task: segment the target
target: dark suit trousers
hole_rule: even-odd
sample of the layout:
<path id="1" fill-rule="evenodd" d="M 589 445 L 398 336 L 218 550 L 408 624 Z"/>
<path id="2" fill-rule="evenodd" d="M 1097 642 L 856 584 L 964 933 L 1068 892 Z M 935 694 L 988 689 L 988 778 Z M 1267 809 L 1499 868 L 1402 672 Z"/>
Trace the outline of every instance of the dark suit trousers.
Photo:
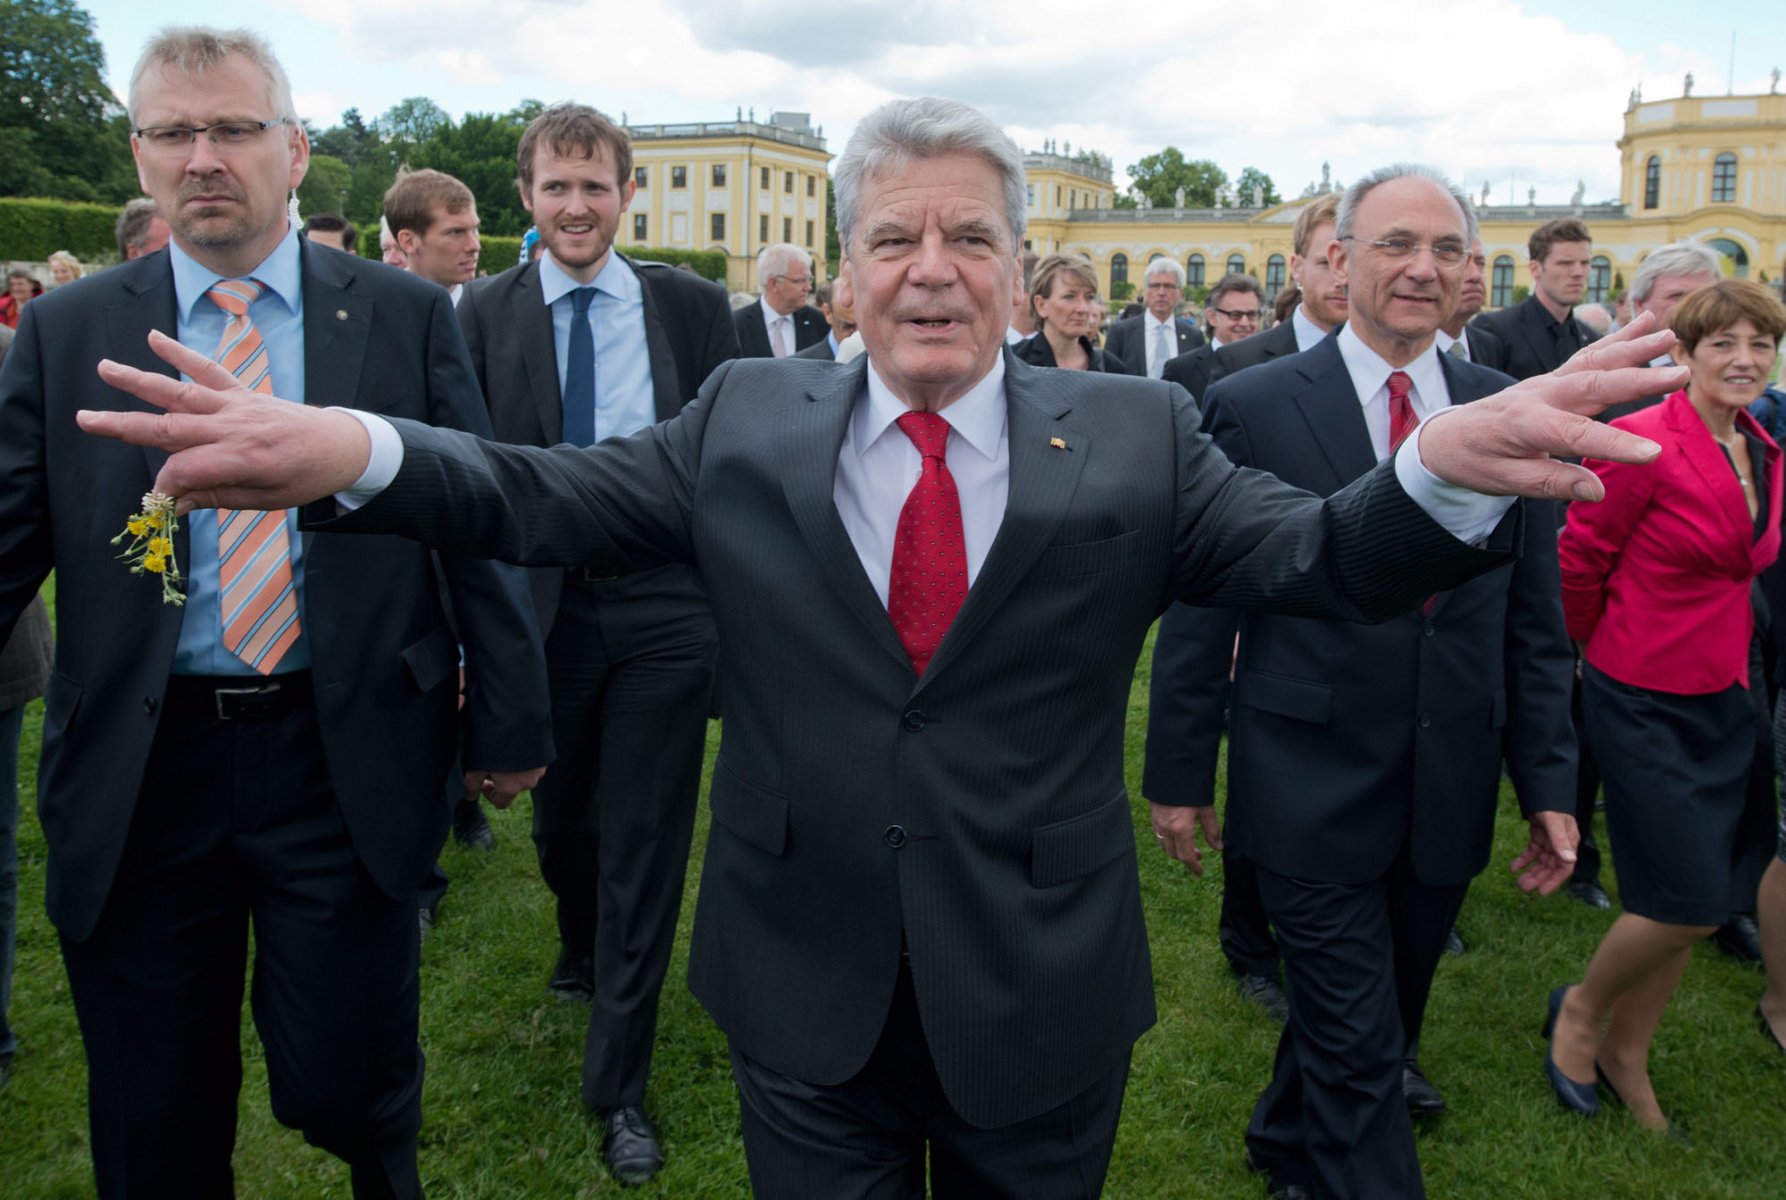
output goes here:
<path id="1" fill-rule="evenodd" d="M 716 637 L 710 613 L 701 607 L 666 614 L 644 597 L 605 602 L 593 587 L 568 575 L 546 649 L 556 760 L 534 791 L 534 836 L 543 876 L 556 897 L 559 929 L 564 948 L 593 954 L 595 989 L 586 1043 L 581 1095 L 586 1103 L 600 1110 L 643 1103 L 650 1064 L 658 1005 L 674 938 L 690 848 L 716 654 Z"/>
<path id="2" fill-rule="evenodd" d="M 1231 969 L 1238 975 L 1257 975 L 1277 980 L 1280 974 L 1279 953 L 1259 892 L 1257 869 L 1251 861 L 1235 851 L 1225 849 L 1222 853 L 1222 897 L 1218 921 L 1218 940 Z"/>
<path id="3" fill-rule="evenodd" d="M 1433 975 L 1469 885 L 1435 887 L 1418 882 L 1405 849 L 1385 876 L 1359 885 L 1296 880 L 1258 867 L 1260 892 L 1284 957 L 1291 1016 L 1278 1047 L 1272 1079 L 1258 1101 L 1245 1137 L 1252 1159 L 1281 1182 L 1302 1184 L 1321 1200 L 1424 1197 L 1411 1124 L 1401 1090 L 1402 1062 L 1418 1033 Z"/>
<path id="4" fill-rule="evenodd" d="M 743 1134 L 753 1195 L 780 1200 L 924 1200 L 928 1150 L 930 1195 L 939 1200 L 961 1197 L 976 1200 L 1090 1200 L 1101 1194 L 1115 1139 L 1129 1064 L 1127 1057 L 1082 1092 L 1053 1109 L 1014 1125 L 993 1129 L 974 1128 L 955 1113 L 943 1091 L 920 1022 L 908 965 L 902 963 L 890 1014 L 868 1063 L 856 1077 L 835 1086 L 814 1085 L 777 1072 L 731 1048 L 733 1072 L 740 1093 Z"/>
<path id="5" fill-rule="evenodd" d="M 1575 866 L 1571 875 L 1574 880 L 1598 883 L 1601 866 L 1601 854 L 1593 833 L 1593 823 L 1601 785 L 1601 776 L 1598 762 L 1590 747 L 1582 717 L 1582 699 L 1581 682 L 1579 676 L 1574 681 L 1571 702 L 1571 714 L 1575 727 L 1579 749 L 1575 815 L 1580 835 Z"/>
<path id="6" fill-rule="evenodd" d="M 231 1163 L 240 1079 L 240 1012 L 250 930 L 253 934 L 252 1011 L 265 1051 L 274 1116 L 353 1167 L 354 1194 L 363 1197 L 421 1197 L 415 1161 L 423 1066 L 418 1040 L 419 964 L 414 897 L 390 898 L 357 861 L 327 775 L 315 712 L 308 706 L 272 719 L 228 722 L 169 700 L 164 710 L 112 891 L 91 937 L 61 945 L 89 1064 L 92 1153 L 100 1196 L 205 1199 L 233 1194 Z"/>

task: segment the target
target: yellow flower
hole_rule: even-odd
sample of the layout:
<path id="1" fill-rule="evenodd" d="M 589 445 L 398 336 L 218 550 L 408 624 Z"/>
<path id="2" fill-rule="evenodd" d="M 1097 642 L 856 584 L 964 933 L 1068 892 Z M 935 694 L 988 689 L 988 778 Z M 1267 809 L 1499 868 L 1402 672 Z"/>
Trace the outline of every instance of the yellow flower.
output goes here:
<path id="1" fill-rule="evenodd" d="M 143 569 L 149 572 L 159 574 L 163 573 L 166 568 L 166 558 L 161 555 L 151 553 L 144 557 L 142 564 Z"/>
<path id="2" fill-rule="evenodd" d="M 147 554 L 163 558 L 171 556 L 173 552 L 173 545 L 170 539 L 164 536 L 155 536 L 148 539 Z"/>
<path id="3" fill-rule="evenodd" d="M 137 516 L 130 519 L 127 523 L 126 529 L 128 534 L 133 537 L 142 537 L 148 532 L 149 526 L 145 517 Z"/>
<path id="4" fill-rule="evenodd" d="M 166 512 L 158 508 L 151 508 L 142 515 L 147 528 L 158 531 L 164 528 L 167 518 Z"/>

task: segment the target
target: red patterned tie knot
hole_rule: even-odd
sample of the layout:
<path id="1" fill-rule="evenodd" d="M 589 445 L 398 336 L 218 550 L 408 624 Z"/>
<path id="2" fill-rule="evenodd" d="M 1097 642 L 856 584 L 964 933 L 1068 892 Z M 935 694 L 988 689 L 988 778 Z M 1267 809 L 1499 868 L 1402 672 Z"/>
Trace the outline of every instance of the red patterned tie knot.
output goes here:
<path id="1" fill-rule="evenodd" d="M 945 418 L 935 412 L 907 412 L 898 418 L 896 423 L 926 459 L 944 460 L 950 427 Z"/>
<path id="2" fill-rule="evenodd" d="M 1390 450 L 1392 454 L 1406 438 L 1418 426 L 1418 420 L 1413 410 L 1410 399 L 1412 381 L 1408 373 L 1398 370 L 1391 373 L 1388 378 L 1390 425 Z"/>

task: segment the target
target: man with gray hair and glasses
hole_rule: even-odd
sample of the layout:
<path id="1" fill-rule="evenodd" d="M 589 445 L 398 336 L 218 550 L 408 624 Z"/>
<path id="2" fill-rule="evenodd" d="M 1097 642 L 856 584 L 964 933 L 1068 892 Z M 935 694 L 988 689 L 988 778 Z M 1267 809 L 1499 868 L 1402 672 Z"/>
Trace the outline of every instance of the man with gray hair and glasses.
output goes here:
<path id="1" fill-rule="evenodd" d="M 764 247 L 757 260 L 761 298 L 734 313 L 743 358 L 785 358 L 825 340 L 830 328 L 822 312 L 805 303 L 814 286 L 812 254 L 790 243 L 777 243 Z"/>
<path id="2" fill-rule="evenodd" d="M 0 374 L 0 643 L 51 569 L 59 582 L 57 663 L 47 694 L 39 800 L 49 857 L 47 907 L 58 933 L 88 1061 L 92 1160 L 100 1197 L 229 1197 L 241 1075 L 241 1003 L 247 971 L 275 1118 L 349 1164 L 356 1197 L 421 1197 L 415 1142 L 422 1116 L 416 889 L 444 840 L 448 811 L 440 793 L 457 747 L 469 766 L 467 787 L 503 804 L 534 782 L 551 756 L 543 655 L 521 572 L 445 549 L 438 557 L 404 539 L 307 536 L 286 505 L 189 513 L 133 576 L 110 539 L 144 503 L 162 456 L 108 453 L 74 426 L 74 411 L 130 403 L 92 374 L 103 358 L 165 371 L 149 344 L 179 346 L 242 392 L 322 403 L 331 397 L 485 434 L 490 426 L 446 293 L 433 285 L 345 255 L 305 247 L 288 215 L 287 198 L 304 176 L 310 149 L 284 72 L 263 39 L 249 32 L 175 27 L 149 41 L 130 80 L 129 107 L 138 177 L 172 228 L 170 248 L 32 302 Z M 460 715 L 460 643 L 468 682 Z"/>
<path id="3" fill-rule="evenodd" d="M 1105 353 L 1116 358 L 1128 373 L 1159 379 L 1167 362 L 1204 344 L 1204 338 L 1194 322 L 1178 314 L 1186 279 L 1184 268 L 1172 259 L 1163 256 L 1151 260 L 1144 269 L 1143 284 L 1146 312 L 1115 322 L 1110 328 Z"/>
<path id="4" fill-rule="evenodd" d="M 1638 326 L 1600 345 L 1571 370 L 1434 418 L 1393 459 L 1326 501 L 1230 464 L 1197 431 L 1197 411 L 1181 388 L 1137 377 L 1030 369 L 1003 349 L 1018 290 L 1026 200 L 1022 153 L 986 116 L 950 100 L 891 101 L 859 122 L 835 174 L 843 264 L 835 296 L 855 309 L 867 354 L 850 364 L 731 362 L 673 420 L 586 449 L 503 446 L 382 416 L 268 402 L 239 392 L 203 357 L 157 342 L 197 386 L 107 364 L 104 379 L 173 413 L 84 413 L 82 428 L 173 450 L 159 482 L 189 505 L 326 501 L 312 513 L 329 530 L 401 532 L 427 542 L 537 565 L 693 563 L 706 581 L 720 635 L 725 720 L 710 800 L 712 819 L 690 952 L 690 986 L 729 1039 L 753 1189 L 762 1196 L 898 1196 L 935 1195 L 1095 1197 L 1108 1168 L 1133 1043 L 1156 1018 L 1130 805 L 1123 783 L 1124 726 L 1135 661 L 1153 620 L 1171 599 L 1356 619 L 1385 618 L 1506 559 L 1521 533 L 1508 493 L 1598 495 L 1592 474 L 1546 457 L 1564 446 L 1623 461 L 1653 456 L 1654 444 L 1588 420 L 1595 404 L 1678 382 L 1681 373 L 1631 370 L 1661 347 Z M 1194 863 L 1193 820 L 1157 816 L 1160 846 Z"/>

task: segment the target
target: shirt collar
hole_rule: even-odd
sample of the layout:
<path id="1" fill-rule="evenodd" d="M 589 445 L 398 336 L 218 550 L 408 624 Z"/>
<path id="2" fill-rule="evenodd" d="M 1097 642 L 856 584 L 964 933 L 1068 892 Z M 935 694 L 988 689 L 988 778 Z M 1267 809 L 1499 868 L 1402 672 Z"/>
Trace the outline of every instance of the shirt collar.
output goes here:
<path id="1" fill-rule="evenodd" d="M 990 371 L 966 393 L 939 411 L 953 430 L 990 462 L 995 460 L 1006 422 L 1004 356 L 1001 352 Z M 852 421 L 852 441 L 857 454 L 864 454 L 909 408 L 885 384 L 871 360 L 869 364 L 866 402 L 857 404 Z"/>
<path id="2" fill-rule="evenodd" d="M 277 295 L 293 315 L 301 312 L 302 277 L 298 233 L 289 223 L 286 234 L 267 257 L 245 276 L 261 283 L 267 291 Z M 176 291 L 176 300 L 181 321 L 190 322 L 197 304 L 215 284 L 226 278 L 199 263 L 182 250 L 177 242 L 169 241 L 169 250 Z"/>
<path id="3" fill-rule="evenodd" d="M 590 285 L 581 284 L 566 273 L 555 261 L 547 249 L 539 258 L 541 285 L 545 305 L 549 306 L 578 288 L 591 285 L 611 297 L 628 302 L 638 299 L 642 294 L 637 277 L 617 252 L 610 252 L 607 261 Z"/>
<path id="4" fill-rule="evenodd" d="M 1294 310 L 1291 318 L 1298 352 L 1307 351 L 1326 337 L 1328 331 L 1324 330 L 1305 314 L 1304 305 L 1298 304 Z"/>
<path id="5" fill-rule="evenodd" d="M 1449 392 L 1444 379 L 1437 342 L 1432 343 L 1411 362 L 1400 368 L 1393 367 L 1359 338 L 1350 320 L 1339 331 L 1336 343 L 1352 380 L 1361 406 L 1369 403 L 1386 386 L 1391 372 L 1401 370 L 1410 377 L 1414 395 L 1419 398 L 1422 411 L 1429 411 L 1449 405 Z"/>
<path id="6" fill-rule="evenodd" d="M 1169 314 L 1165 320 L 1156 319 L 1150 310 L 1145 310 L 1144 315 L 1146 322 L 1146 332 L 1151 339 L 1154 328 L 1163 327 L 1172 333 L 1176 334 L 1176 324 L 1177 318 L 1176 314 Z"/>

